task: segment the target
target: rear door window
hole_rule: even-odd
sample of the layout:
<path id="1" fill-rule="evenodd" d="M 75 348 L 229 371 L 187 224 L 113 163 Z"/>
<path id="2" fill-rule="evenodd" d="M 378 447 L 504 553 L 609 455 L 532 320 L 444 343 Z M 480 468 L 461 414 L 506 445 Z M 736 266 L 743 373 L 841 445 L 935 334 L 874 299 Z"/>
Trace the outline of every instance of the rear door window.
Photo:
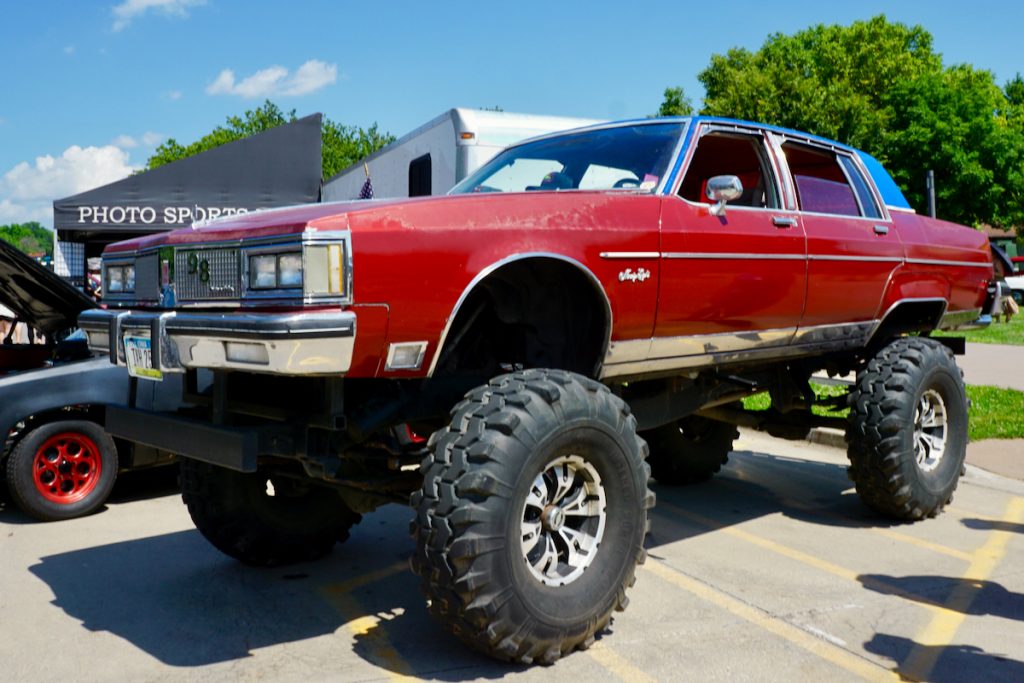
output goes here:
<path id="1" fill-rule="evenodd" d="M 788 141 L 781 145 L 797 191 L 798 203 L 801 211 L 848 216 L 863 216 L 878 217 L 878 210 L 862 177 L 857 173 L 853 177 L 857 179 L 853 183 L 840 159 L 850 163 L 850 168 L 856 171 L 852 161 L 831 151 Z M 862 211 L 861 202 L 869 199 L 868 210 Z M 858 181 L 862 186 L 859 192 L 854 189 Z"/>

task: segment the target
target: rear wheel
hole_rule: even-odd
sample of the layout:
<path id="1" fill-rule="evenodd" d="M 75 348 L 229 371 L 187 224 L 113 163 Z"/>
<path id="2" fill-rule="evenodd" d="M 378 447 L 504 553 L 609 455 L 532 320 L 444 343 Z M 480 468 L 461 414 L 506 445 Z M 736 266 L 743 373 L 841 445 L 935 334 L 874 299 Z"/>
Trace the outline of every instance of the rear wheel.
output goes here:
<path id="1" fill-rule="evenodd" d="M 423 463 L 424 487 L 411 498 L 417 516 L 411 527 L 418 545 L 411 565 L 420 578 L 432 612 L 459 638 L 483 652 L 503 660 L 549 664 L 573 650 L 587 648 L 609 623 L 612 612 L 626 607 L 625 590 L 634 583 L 635 567 L 646 558 L 643 544 L 654 496 L 647 488 L 646 446 L 635 433 L 635 421 L 625 404 L 602 385 L 572 373 L 549 370 L 528 370 L 498 377 L 469 393 L 455 408 L 450 426 L 431 437 L 431 452 Z"/>
<path id="2" fill-rule="evenodd" d="M 966 452 L 968 422 L 967 401 L 960 371 L 950 350 L 936 341 L 927 338 L 911 337 L 896 340 L 881 350 L 859 374 L 849 399 L 850 411 L 847 430 L 849 473 L 862 500 L 874 510 L 896 519 L 915 520 L 936 515 L 951 499 L 962 471 Z"/>
<path id="3" fill-rule="evenodd" d="M 66 420 L 44 424 L 32 430 L 19 441 L 6 463 L 6 478 L 11 496 L 16 504 L 27 514 L 44 521 L 63 520 L 90 514 L 104 504 L 113 486 L 118 472 L 118 457 L 114 441 L 98 424 L 84 420 Z"/>
<path id="4" fill-rule="evenodd" d="M 734 441 L 739 435 L 737 428 L 731 424 L 693 415 L 663 426 L 640 434 L 648 442 L 650 449 L 649 462 L 654 479 L 664 485 L 683 485 L 707 480 L 726 463 Z"/>
<path id="5" fill-rule="evenodd" d="M 274 566 L 317 559 L 329 553 L 335 544 L 348 539 L 348 530 L 362 518 L 350 510 L 335 491 L 297 478 L 278 476 L 265 472 L 243 473 L 183 457 L 181 463 L 182 497 L 197 528 L 216 548 L 247 565 Z"/>

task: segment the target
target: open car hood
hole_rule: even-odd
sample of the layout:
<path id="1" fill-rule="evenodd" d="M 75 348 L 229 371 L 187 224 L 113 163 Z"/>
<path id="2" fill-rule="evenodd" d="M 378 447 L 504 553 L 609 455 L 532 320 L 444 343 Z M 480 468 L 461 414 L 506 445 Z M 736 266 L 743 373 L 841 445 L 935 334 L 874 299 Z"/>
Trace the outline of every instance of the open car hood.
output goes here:
<path id="1" fill-rule="evenodd" d="M 76 327 L 78 313 L 97 306 L 89 297 L 50 271 L 0 239 L 0 303 L 10 309 L 22 321 L 45 334 L 53 335 Z"/>

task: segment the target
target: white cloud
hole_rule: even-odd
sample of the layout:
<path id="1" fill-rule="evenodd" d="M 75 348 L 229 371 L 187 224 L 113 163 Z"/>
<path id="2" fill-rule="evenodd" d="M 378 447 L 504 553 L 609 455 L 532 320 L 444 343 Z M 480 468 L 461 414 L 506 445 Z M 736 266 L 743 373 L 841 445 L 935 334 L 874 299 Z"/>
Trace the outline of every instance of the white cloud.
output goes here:
<path id="1" fill-rule="evenodd" d="M 171 90 L 164 93 L 164 97 L 173 101 L 180 100 L 183 94 L 181 90 Z"/>
<path id="2" fill-rule="evenodd" d="M 111 145 L 112 145 L 121 149 L 130 149 L 138 146 L 138 142 L 134 137 L 127 135 L 119 135 L 111 141 Z"/>
<path id="3" fill-rule="evenodd" d="M 63 52 L 68 55 L 72 55 L 76 52 L 76 47 L 73 45 L 68 45 L 63 48 Z"/>
<path id="4" fill-rule="evenodd" d="M 114 145 L 82 147 L 76 145 L 68 148 L 58 157 L 47 155 L 37 157 L 32 163 L 26 162 L 19 163 L 0 177 L 0 224 L 16 222 L 38 221 L 47 225 L 52 225 L 52 201 L 110 183 L 128 176 L 139 168 L 130 164 L 128 152 Z"/>
<path id="5" fill-rule="evenodd" d="M 184 18 L 188 17 L 188 8 L 205 4 L 206 0 L 125 0 L 111 9 L 115 19 L 111 29 L 115 32 L 120 31 L 127 27 L 135 18 L 151 10 L 155 11 L 168 16 L 173 16 Z"/>
<path id="6" fill-rule="evenodd" d="M 337 65 L 315 60 L 309 60 L 303 64 L 292 74 L 284 67 L 275 65 L 259 71 L 237 82 L 233 71 L 229 69 L 222 70 L 215 80 L 207 86 L 206 92 L 211 95 L 234 95 L 250 99 L 277 96 L 299 96 L 311 93 L 337 81 Z"/>
<path id="7" fill-rule="evenodd" d="M 142 135 L 141 142 L 144 146 L 150 147 L 154 147 L 160 144 L 165 138 L 163 134 L 155 132 L 149 131 Z"/>

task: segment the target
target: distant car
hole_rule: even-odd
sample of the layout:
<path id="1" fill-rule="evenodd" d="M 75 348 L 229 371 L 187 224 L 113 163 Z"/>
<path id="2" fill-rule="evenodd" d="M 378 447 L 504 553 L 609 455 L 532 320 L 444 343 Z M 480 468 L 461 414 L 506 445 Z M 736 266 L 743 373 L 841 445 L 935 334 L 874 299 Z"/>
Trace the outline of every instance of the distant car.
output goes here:
<path id="1" fill-rule="evenodd" d="M 44 521 L 68 519 L 94 512 L 107 500 L 119 470 L 170 463 L 174 457 L 151 448 L 116 441 L 103 429 L 106 404 L 129 404 L 130 383 L 127 371 L 111 365 L 108 358 L 94 358 L 87 348 L 84 335 L 75 331 L 77 314 L 97 305 L 89 298 L 44 267 L 0 241 L 0 305 L 7 309 L 5 313 L 39 333 L 34 344 L 0 340 L 0 468 L 14 502 L 27 514 Z M 134 405 L 174 409 L 181 387 L 167 386 L 148 385 L 135 392 Z"/>

